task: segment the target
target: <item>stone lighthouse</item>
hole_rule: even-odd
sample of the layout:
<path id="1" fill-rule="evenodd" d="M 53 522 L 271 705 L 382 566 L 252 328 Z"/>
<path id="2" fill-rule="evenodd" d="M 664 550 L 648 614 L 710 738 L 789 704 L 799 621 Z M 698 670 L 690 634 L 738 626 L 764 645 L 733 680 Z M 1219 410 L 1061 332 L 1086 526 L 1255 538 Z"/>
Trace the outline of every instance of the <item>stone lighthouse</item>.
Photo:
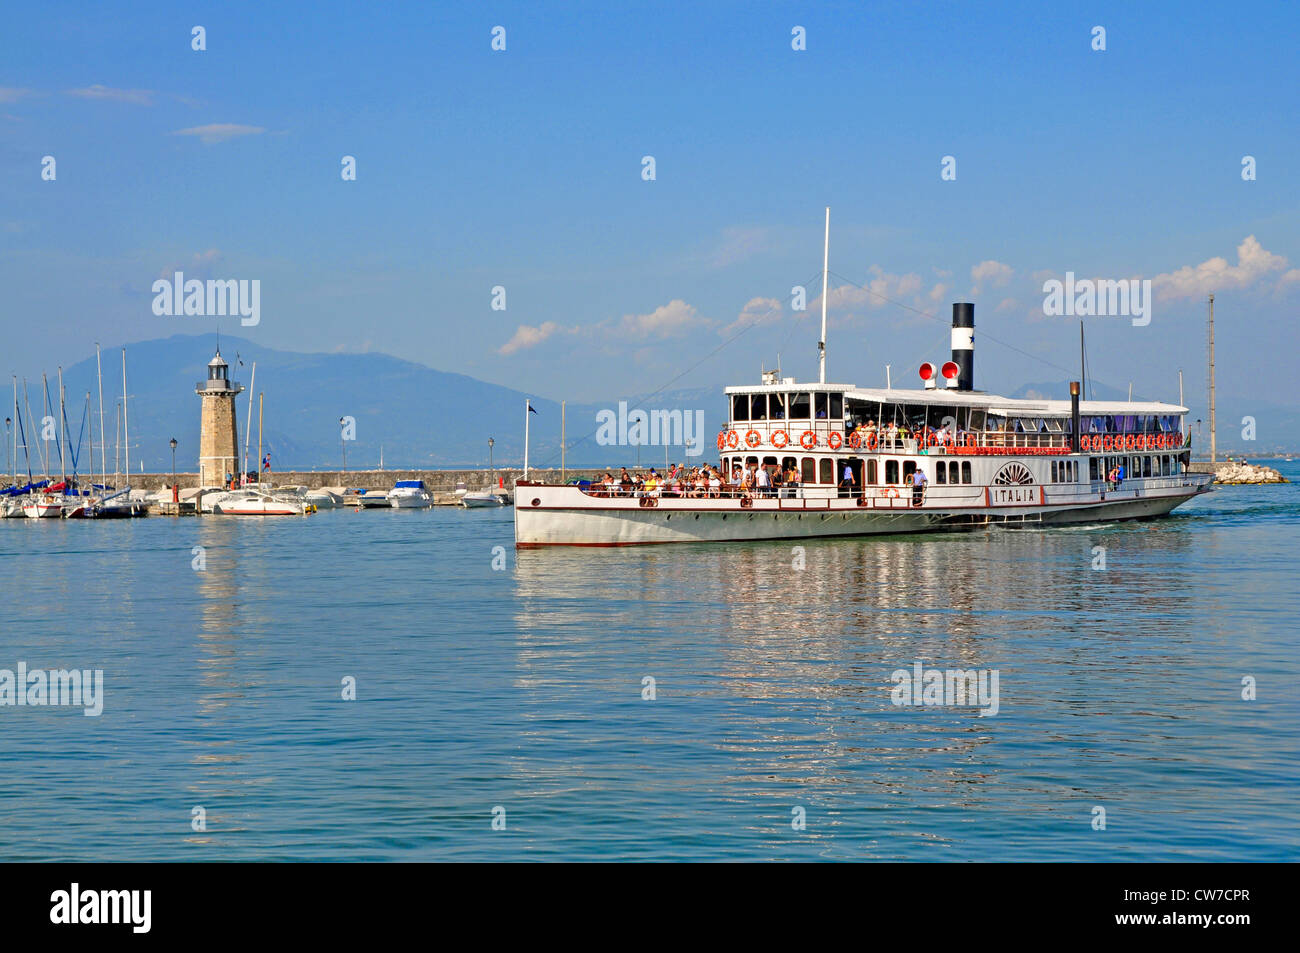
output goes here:
<path id="1" fill-rule="evenodd" d="M 222 487 L 227 485 L 227 475 L 236 475 L 240 472 L 235 404 L 235 396 L 244 390 L 241 385 L 229 380 L 229 368 L 218 350 L 207 366 L 207 379 L 196 384 L 196 393 L 202 398 L 199 467 L 199 487 Z"/>

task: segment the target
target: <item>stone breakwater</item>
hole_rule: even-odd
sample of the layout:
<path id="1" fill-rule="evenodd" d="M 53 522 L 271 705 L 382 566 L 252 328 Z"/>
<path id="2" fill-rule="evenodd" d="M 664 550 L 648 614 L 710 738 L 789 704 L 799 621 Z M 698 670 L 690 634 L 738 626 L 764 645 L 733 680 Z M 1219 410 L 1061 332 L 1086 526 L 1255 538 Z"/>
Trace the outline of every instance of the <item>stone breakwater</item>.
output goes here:
<path id="1" fill-rule="evenodd" d="M 1249 464 L 1243 461 L 1224 461 L 1212 465 L 1207 461 L 1192 462 L 1189 468 L 1191 472 L 1215 474 L 1213 483 L 1223 485 L 1251 485 L 1289 482 L 1278 470 L 1266 466 Z"/>
<path id="2" fill-rule="evenodd" d="M 1276 470 L 1267 466 L 1253 465 L 1242 462 L 1231 462 L 1218 465 L 1215 471 L 1214 484 L 1245 484 L 1284 483 L 1289 482 Z"/>

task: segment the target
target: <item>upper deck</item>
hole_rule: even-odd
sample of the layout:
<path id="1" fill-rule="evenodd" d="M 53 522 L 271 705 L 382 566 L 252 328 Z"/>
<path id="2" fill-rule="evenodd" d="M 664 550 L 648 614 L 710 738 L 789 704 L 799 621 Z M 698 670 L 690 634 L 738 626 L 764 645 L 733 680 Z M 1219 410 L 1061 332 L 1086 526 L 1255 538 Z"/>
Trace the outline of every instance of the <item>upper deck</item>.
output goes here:
<path id="1" fill-rule="evenodd" d="M 1070 452 L 1073 432 L 1072 401 L 1014 398 L 981 392 L 932 389 L 861 388 L 850 384 L 802 384 L 788 378 L 759 384 L 727 387 L 728 421 L 718 438 L 718 449 L 781 449 L 788 447 L 869 452 L 883 447 L 912 450 L 944 444 L 963 450 L 1013 453 Z M 1154 401 L 1079 401 L 1080 435 L 1133 441 L 1132 447 L 1144 442 L 1152 449 L 1184 445 L 1182 418 L 1189 412 L 1186 407 Z"/>

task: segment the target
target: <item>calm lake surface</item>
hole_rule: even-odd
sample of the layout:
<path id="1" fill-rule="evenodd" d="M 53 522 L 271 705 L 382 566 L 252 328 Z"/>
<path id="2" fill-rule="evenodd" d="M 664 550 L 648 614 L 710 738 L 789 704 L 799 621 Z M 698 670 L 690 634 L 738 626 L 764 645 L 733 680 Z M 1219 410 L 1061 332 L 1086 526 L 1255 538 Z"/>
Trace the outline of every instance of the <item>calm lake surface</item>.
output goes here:
<path id="1" fill-rule="evenodd" d="M 4 581 L 0 669 L 103 669 L 104 713 L 95 719 L 74 708 L 0 706 L 0 860 L 767 860 L 1300 860 L 1300 485 L 1220 488 L 1163 520 L 1117 526 L 806 542 L 800 571 L 791 542 L 514 552 L 510 511 L 329 511 L 304 519 L 207 518 L 118 521 L 0 521 L 0 568 Z M 1000 710 L 985 718 L 974 707 L 893 705 L 891 672 L 924 668 L 997 671 Z M 1245 676 L 1256 680 L 1257 699 L 1242 700 Z M 355 678 L 356 700 L 342 699 L 346 677 Z M 493 808 L 504 809 L 505 830 L 493 830 Z M 642 699 L 644 678 L 654 678 L 654 700 Z M 205 812 L 206 830 L 193 829 L 194 808 Z"/>

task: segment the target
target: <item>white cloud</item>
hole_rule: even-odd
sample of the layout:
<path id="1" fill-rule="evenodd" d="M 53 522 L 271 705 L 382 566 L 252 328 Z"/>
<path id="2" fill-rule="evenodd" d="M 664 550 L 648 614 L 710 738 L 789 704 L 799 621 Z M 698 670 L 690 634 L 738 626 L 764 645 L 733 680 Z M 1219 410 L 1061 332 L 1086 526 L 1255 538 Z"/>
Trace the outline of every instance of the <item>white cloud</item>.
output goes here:
<path id="1" fill-rule="evenodd" d="M 773 230 L 765 226 L 734 226 L 723 229 L 721 241 L 708 256 L 710 266 L 714 268 L 722 268 L 745 260 L 770 248 Z"/>
<path id="2" fill-rule="evenodd" d="M 539 344 L 560 330 L 560 326 L 554 322 L 547 321 L 538 326 L 519 325 L 514 334 L 498 351 L 503 355 L 509 355 L 521 350 L 529 349 Z"/>
<path id="3" fill-rule="evenodd" d="M 197 136 L 204 145 L 210 145 L 241 136 L 265 133 L 265 128 L 238 124 L 226 124 L 212 124 L 175 131 L 171 135 L 180 135 Z"/>
<path id="4" fill-rule="evenodd" d="M 1223 257 L 1214 257 L 1194 266 L 1186 265 L 1173 272 L 1156 275 L 1152 282 L 1158 299 L 1165 300 L 1204 296 L 1216 291 L 1247 288 L 1274 272 L 1281 271 L 1287 267 L 1287 258 L 1266 251 L 1254 236 L 1250 234 L 1237 248 L 1238 263 L 1231 266 Z M 1283 283 L 1291 280 L 1288 271 L 1282 278 Z"/>
<path id="5" fill-rule="evenodd" d="M 783 302 L 775 298 L 753 297 L 744 307 L 735 321 L 720 329 L 719 333 L 723 335 L 729 335 L 738 331 L 747 326 L 771 324 L 780 321 L 784 315 Z"/>
<path id="6" fill-rule="evenodd" d="M 127 89 L 116 89 L 97 84 L 84 88 L 68 90 L 68 95 L 86 99 L 109 101 L 142 105 L 152 105 L 154 93 L 149 90 Z"/>
<path id="7" fill-rule="evenodd" d="M 1013 310 L 1019 305 L 1016 299 L 1008 297 L 1003 299 L 996 307 L 994 311 L 1001 312 Z"/>
<path id="8" fill-rule="evenodd" d="M 1001 287 L 1007 284 L 1013 274 L 1013 269 L 1008 265 L 992 260 L 986 260 L 971 268 L 970 272 L 972 281 L 974 285 L 971 291 L 972 297 L 980 294 L 980 287 L 985 284 L 995 287 Z"/>
<path id="9" fill-rule="evenodd" d="M 647 314 L 637 315 L 624 315 L 620 326 L 623 333 L 643 337 L 668 337 L 676 334 L 697 322 L 697 310 L 680 299 L 675 299 Z"/>

